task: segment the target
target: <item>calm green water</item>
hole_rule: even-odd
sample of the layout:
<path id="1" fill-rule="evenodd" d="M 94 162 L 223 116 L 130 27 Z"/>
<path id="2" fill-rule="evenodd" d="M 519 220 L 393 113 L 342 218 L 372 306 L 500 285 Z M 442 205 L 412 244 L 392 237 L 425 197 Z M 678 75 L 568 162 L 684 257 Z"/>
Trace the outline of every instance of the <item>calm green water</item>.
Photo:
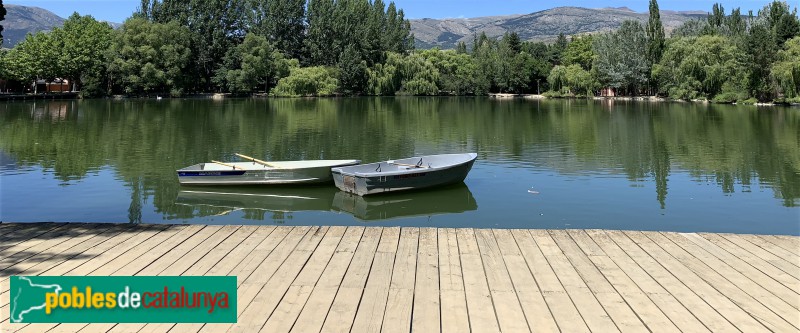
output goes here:
<path id="1" fill-rule="evenodd" d="M 170 100 L 133 100 L 49 101 L 0 103 L 0 221 L 78 221 L 168 223 L 334 225 L 386 225 L 450 227 L 583 228 L 800 234 L 800 110 L 796 108 L 766 108 L 669 103 L 497 100 L 485 98 L 409 98 Z M 174 170 L 208 160 L 233 160 L 236 152 L 268 160 L 325 159 L 360 159 L 367 162 L 429 154 L 478 151 L 479 158 L 464 185 L 437 190 L 362 198 L 341 194 L 332 186 L 305 188 L 181 188 Z"/>

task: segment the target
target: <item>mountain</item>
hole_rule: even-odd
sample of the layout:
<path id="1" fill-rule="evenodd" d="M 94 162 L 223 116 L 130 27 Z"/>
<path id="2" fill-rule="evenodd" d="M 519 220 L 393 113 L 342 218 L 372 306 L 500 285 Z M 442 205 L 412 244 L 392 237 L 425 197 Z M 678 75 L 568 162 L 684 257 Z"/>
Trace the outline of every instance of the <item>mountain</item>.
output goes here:
<path id="1" fill-rule="evenodd" d="M 624 20 L 637 20 L 645 24 L 649 17 L 648 13 L 638 13 L 626 7 L 593 9 L 577 7 L 558 7 L 529 14 L 470 18 L 424 19 L 411 19 L 411 31 L 414 35 L 417 48 L 425 49 L 437 46 L 443 48 L 454 48 L 459 41 L 471 43 L 474 35 L 484 31 L 489 37 L 498 37 L 507 32 L 517 32 L 522 40 L 543 41 L 552 41 L 561 33 L 571 35 L 604 32 L 618 28 Z M 686 21 L 698 18 L 705 18 L 707 14 L 701 11 L 677 11 L 661 10 L 661 19 L 667 33 L 676 28 Z"/>
<path id="2" fill-rule="evenodd" d="M 7 48 L 11 48 L 24 39 L 27 33 L 34 33 L 40 31 L 49 31 L 56 27 L 62 26 L 65 20 L 57 15 L 45 9 L 37 7 L 8 4 L 3 4 L 7 11 L 4 21 L 0 22 L 4 26 L 2 47 Z M 113 28 L 117 28 L 122 24 L 110 22 L 108 22 Z"/>
<path id="3" fill-rule="evenodd" d="M 0 22 L 4 26 L 3 35 L 4 40 L 2 47 L 8 48 L 12 47 L 24 39 L 27 33 L 34 33 L 40 31 L 48 31 L 55 27 L 63 25 L 64 19 L 47 10 L 37 7 L 33 7 L 8 4 L 4 4 L 7 11 L 4 21 Z"/>

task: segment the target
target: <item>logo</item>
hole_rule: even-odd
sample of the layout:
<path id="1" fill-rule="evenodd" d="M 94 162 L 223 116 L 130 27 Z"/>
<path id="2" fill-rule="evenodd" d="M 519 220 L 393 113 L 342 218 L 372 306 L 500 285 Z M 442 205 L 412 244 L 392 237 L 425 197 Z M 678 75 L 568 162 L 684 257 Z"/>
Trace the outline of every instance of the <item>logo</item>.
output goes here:
<path id="1" fill-rule="evenodd" d="M 15 323 L 235 323 L 237 312 L 236 276 L 91 276 L 87 277 L 69 276 L 12 276 L 10 280 L 10 322 Z"/>

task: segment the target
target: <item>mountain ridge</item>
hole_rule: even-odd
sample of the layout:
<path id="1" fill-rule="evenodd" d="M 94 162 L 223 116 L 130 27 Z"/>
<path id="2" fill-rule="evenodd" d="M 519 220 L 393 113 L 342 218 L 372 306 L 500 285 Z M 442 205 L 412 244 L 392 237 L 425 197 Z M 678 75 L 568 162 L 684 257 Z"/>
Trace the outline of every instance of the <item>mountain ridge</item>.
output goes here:
<path id="1" fill-rule="evenodd" d="M 618 28 L 624 20 L 637 20 L 645 24 L 649 17 L 647 12 L 636 12 L 626 7 L 611 7 L 595 9 L 582 7 L 563 6 L 526 14 L 464 18 L 435 19 L 431 18 L 411 19 L 411 31 L 414 35 L 417 48 L 441 47 L 445 49 L 454 47 L 459 42 L 471 43 L 473 35 L 485 32 L 489 38 L 499 37 L 508 32 L 517 32 L 522 40 L 537 41 L 552 41 L 561 33 L 568 35 L 576 35 L 606 32 Z M 690 19 L 704 18 L 707 14 L 701 11 L 682 11 L 661 10 L 661 20 L 668 33 Z"/>

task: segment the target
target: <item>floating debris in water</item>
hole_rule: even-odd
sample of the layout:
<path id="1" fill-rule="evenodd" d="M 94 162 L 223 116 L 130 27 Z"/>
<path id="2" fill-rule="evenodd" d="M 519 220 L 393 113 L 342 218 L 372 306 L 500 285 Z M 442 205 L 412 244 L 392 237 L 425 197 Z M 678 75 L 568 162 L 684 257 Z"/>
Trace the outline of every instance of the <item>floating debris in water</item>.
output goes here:
<path id="1" fill-rule="evenodd" d="M 529 188 L 528 193 L 535 194 L 540 194 L 540 192 L 534 190 L 530 190 Z"/>

